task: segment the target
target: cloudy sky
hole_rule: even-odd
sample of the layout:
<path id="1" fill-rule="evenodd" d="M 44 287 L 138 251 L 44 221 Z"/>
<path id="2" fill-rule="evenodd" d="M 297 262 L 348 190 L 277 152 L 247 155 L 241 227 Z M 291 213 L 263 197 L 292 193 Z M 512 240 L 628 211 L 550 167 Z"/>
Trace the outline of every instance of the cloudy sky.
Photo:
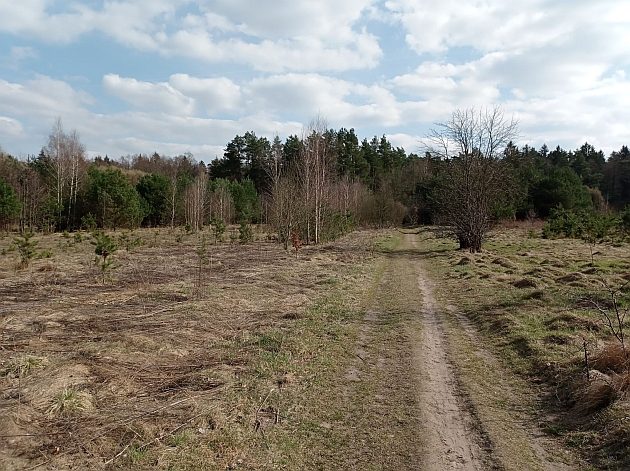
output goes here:
<path id="1" fill-rule="evenodd" d="M 608 152 L 630 142 L 630 3 L 626 0 L 481 0 L 256 0 L 0 0 L 0 148 L 17 155 L 39 152 L 55 119 L 59 115 L 67 129 L 77 129 L 91 154 L 119 155 L 157 151 L 171 155 L 188 151 L 205 161 L 221 154 L 224 146 L 235 134 L 251 130 L 265 136 L 299 134 L 303 124 L 320 113 L 332 127 L 354 127 L 360 136 L 387 134 L 394 143 L 414 152 L 433 122 L 445 119 L 454 108 L 500 105 L 520 121 L 520 144 L 577 147 L 586 140 Z"/>

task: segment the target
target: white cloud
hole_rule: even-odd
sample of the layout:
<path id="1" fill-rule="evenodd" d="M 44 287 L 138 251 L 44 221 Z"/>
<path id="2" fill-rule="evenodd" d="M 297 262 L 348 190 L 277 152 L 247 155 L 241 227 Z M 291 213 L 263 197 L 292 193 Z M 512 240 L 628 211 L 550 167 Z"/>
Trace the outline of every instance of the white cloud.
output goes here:
<path id="1" fill-rule="evenodd" d="M 299 2 L 284 0 L 270 7 L 266 2 L 182 0 L 125 0 L 104 2 L 101 9 L 70 2 L 63 12 L 50 13 L 51 0 L 24 0 L 19 4 L 0 3 L 0 31 L 25 36 L 34 35 L 46 41 L 70 42 L 89 32 L 96 31 L 108 36 L 126 46 L 140 50 L 199 59 L 210 62 L 231 62 L 248 65 L 258 70 L 273 71 L 298 70 L 346 70 L 376 66 L 382 55 L 377 39 L 363 29 L 356 30 L 356 24 L 373 0 Z"/>
<path id="2" fill-rule="evenodd" d="M 378 126 L 387 128 L 399 125 L 405 122 L 416 122 L 425 110 L 423 102 L 401 101 L 389 90 L 380 84 L 365 85 L 357 82 L 338 79 L 319 74 L 300 74 L 291 73 L 255 79 L 248 83 L 246 87 L 247 96 L 254 108 L 260 108 L 279 114 L 288 113 L 305 121 L 316 115 L 323 115 L 332 126 L 359 127 Z"/>
<path id="3" fill-rule="evenodd" d="M 187 74 L 173 74 L 169 80 L 169 84 L 175 89 L 188 96 L 193 98 L 202 105 L 208 114 L 212 115 L 221 111 L 232 111 L 239 105 L 241 98 L 241 92 L 240 87 L 231 80 L 225 77 L 211 78 L 203 78 L 193 77 Z"/>
<path id="4" fill-rule="evenodd" d="M 393 134 L 388 134 L 386 135 L 388 139 L 394 147 L 400 147 L 404 148 L 407 153 L 414 153 L 419 154 L 421 153 L 423 136 L 412 135 L 404 133 L 395 133 Z"/>
<path id="5" fill-rule="evenodd" d="M 147 111 L 151 111 L 179 115 L 189 115 L 194 113 L 195 105 L 193 99 L 185 95 L 178 90 L 174 88 L 168 83 L 154 83 L 139 81 L 132 78 L 125 78 L 115 74 L 108 74 L 103 77 L 103 87 L 110 93 L 122 99 L 130 104 L 134 107 Z"/>
<path id="6" fill-rule="evenodd" d="M 75 116 L 95 101 L 91 96 L 83 92 L 75 90 L 64 81 L 56 80 L 46 76 L 39 76 L 22 84 L 10 82 L 0 79 L 0 113 L 9 116 L 17 116 L 25 118 L 34 117 L 45 119 L 52 119 L 57 116 Z"/>
<path id="7" fill-rule="evenodd" d="M 617 0 L 602 0 L 595 2 L 588 0 L 574 0 L 570 4 L 549 0 L 521 0 L 517 2 L 506 2 L 502 0 L 484 0 L 476 2 L 461 2 L 457 0 L 387 0 L 384 5 L 400 22 L 407 32 L 406 41 L 417 53 L 436 53 L 445 52 L 452 47 L 470 47 L 484 53 L 499 50 L 516 51 L 536 47 L 559 45 L 571 38 L 587 36 L 589 31 L 601 27 L 603 23 L 627 23 L 628 7 Z"/>
<path id="8" fill-rule="evenodd" d="M 59 9 L 60 5 L 52 0 L 22 0 L 18 2 L 0 2 L 0 31 L 25 36 L 34 35 L 43 40 L 66 43 L 77 40 L 81 35 L 93 31 L 98 31 L 126 45 L 143 50 L 157 50 L 158 46 L 154 36 L 160 32 L 164 23 L 172 20 L 178 7 L 190 1 L 188 0 L 160 0 L 106 1 L 100 10 L 74 2 L 67 2 L 65 10 L 50 12 L 53 6 Z"/>
<path id="9" fill-rule="evenodd" d="M 117 156 L 132 153 L 147 153 L 155 151 L 166 154 L 178 154 L 191 151 L 197 158 L 207 160 L 222 155 L 225 144 L 237 134 L 242 134 L 249 130 L 255 130 L 258 134 L 270 137 L 277 133 L 283 136 L 299 132 L 301 125 L 293 121 L 283 120 L 271 115 L 253 111 L 236 119 L 214 118 L 159 112 L 155 112 L 154 100 L 162 98 L 170 101 L 163 110 L 180 105 L 180 96 L 171 94 L 172 87 L 167 83 L 149 83 L 110 75 L 104 81 L 111 81 L 117 91 L 142 109 L 104 114 L 89 110 L 94 101 L 90 96 L 64 82 L 42 76 L 22 84 L 0 80 L 0 139 L 11 142 L 11 147 L 2 146 L 15 153 L 31 153 L 44 144 L 55 118 L 61 117 L 67 129 L 77 129 L 90 154 L 106 154 Z M 191 98 L 184 96 L 182 103 L 186 105 Z M 174 82 L 181 81 L 183 77 L 174 77 Z M 195 83 L 194 77 L 188 77 L 191 81 Z"/>
<path id="10" fill-rule="evenodd" d="M 339 71 L 375 67 L 383 55 L 376 37 L 364 31 L 356 34 L 350 43 L 331 44 L 315 37 L 304 37 L 283 39 L 274 41 L 266 39 L 258 42 L 249 42 L 236 37 L 225 40 L 215 40 L 211 33 L 203 29 L 192 29 L 190 30 L 181 30 L 169 37 L 164 37 L 162 44 L 163 52 L 200 59 L 210 62 L 222 62 L 243 64 L 248 65 L 257 70 L 270 72 L 285 71 Z"/>
<path id="11" fill-rule="evenodd" d="M 276 39 L 308 37 L 317 38 L 327 41 L 352 41 L 354 37 L 352 25 L 361 18 L 364 11 L 373 4 L 374 0 L 346 0 L 342 2 L 335 0 L 303 1 L 287 0 L 275 0 L 272 7 L 266 2 L 252 2 L 248 0 L 217 0 L 205 4 L 204 9 L 227 18 L 244 33 L 251 36 L 270 39 Z"/>
<path id="12" fill-rule="evenodd" d="M 575 147 L 587 139 L 609 151 L 627 142 L 627 123 L 630 119 L 630 53 L 630 4 L 617 0 L 559 2 L 550 0 L 483 0 L 468 3 L 451 0 L 345 0 L 251 2 L 244 0 L 98 0 L 87 2 L 62 2 L 55 0 L 25 0 L 0 3 L 0 34 L 17 36 L 16 45 L 5 52 L 5 71 L 13 64 L 24 78 L 26 64 L 56 77 L 36 76 L 29 80 L 0 78 L 0 120 L 3 141 L 21 143 L 27 151 L 44 142 L 27 142 L 27 135 L 45 138 L 54 117 L 61 116 L 67 128 L 78 128 L 90 149 L 102 149 L 113 154 L 155 150 L 166 152 L 216 153 L 237 133 L 253 130 L 262 135 L 299 133 L 302 124 L 319 113 L 334 127 L 355 127 L 360 136 L 388 133 L 394 143 L 413 152 L 415 140 L 434 122 L 446 118 L 454 108 L 499 104 L 519 118 L 524 142 Z M 122 56 L 98 58 L 108 75 L 87 60 L 85 69 L 57 70 L 53 55 L 64 53 L 64 44 L 82 41 L 89 32 L 133 50 Z M 121 112 L 102 113 L 113 96 L 125 102 Z M 85 75 L 85 82 L 58 80 L 73 75 Z M 135 71 L 150 61 L 140 80 Z M 77 89 L 79 83 L 95 96 Z M 30 38 L 39 39 L 36 52 Z"/>
<path id="13" fill-rule="evenodd" d="M 0 136 L 4 137 L 13 138 L 19 138 L 24 136 L 24 130 L 22 125 L 19 121 L 9 117 L 0 116 Z"/>

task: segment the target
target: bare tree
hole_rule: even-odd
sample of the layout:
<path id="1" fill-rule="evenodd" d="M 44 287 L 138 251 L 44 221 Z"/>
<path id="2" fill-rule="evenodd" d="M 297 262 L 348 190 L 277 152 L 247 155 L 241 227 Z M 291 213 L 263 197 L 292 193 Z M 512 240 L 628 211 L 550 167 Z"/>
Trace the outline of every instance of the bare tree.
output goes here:
<path id="1" fill-rule="evenodd" d="M 286 174 L 280 178 L 274 192 L 272 202 L 271 220 L 278 234 L 279 241 L 283 243 L 285 250 L 289 248 L 292 232 L 297 231 L 299 227 L 300 216 L 303 214 L 304 203 L 301 197 L 302 191 L 298 184 L 299 180 L 293 174 Z"/>
<path id="2" fill-rule="evenodd" d="M 66 136 L 66 143 L 69 162 L 69 194 L 67 214 L 67 224 L 69 227 L 76 217 L 76 213 L 77 197 L 82 179 L 86 173 L 85 150 L 85 146 L 81 143 L 77 131 L 73 130 L 70 134 Z"/>
<path id="3" fill-rule="evenodd" d="M 62 223 L 62 214 L 66 208 L 65 221 L 66 228 L 71 226 L 76 212 L 77 197 L 82 179 L 86 171 L 85 149 L 76 130 L 72 130 L 69 134 L 64 131 L 61 118 L 57 118 L 53 126 L 45 151 L 50 163 L 50 175 L 54 188 L 55 198 L 57 206 L 57 223 Z"/>
<path id="4" fill-rule="evenodd" d="M 283 147 L 277 134 L 273 140 L 273 144 L 271 150 L 270 158 L 266 160 L 264 169 L 268 178 L 271 182 L 269 190 L 272 195 L 276 193 L 282 175 L 285 170 L 283 167 Z"/>
<path id="5" fill-rule="evenodd" d="M 186 188 L 185 195 L 185 215 L 186 223 L 193 231 L 197 231 L 203 227 L 206 201 L 206 195 L 208 184 L 208 177 L 204 169 L 200 170 L 199 174 L 192 183 Z"/>
<path id="6" fill-rule="evenodd" d="M 220 220 L 227 224 L 233 223 L 235 211 L 233 199 L 226 181 L 215 182 L 215 183 L 208 196 L 208 215 L 210 220 Z"/>
<path id="7" fill-rule="evenodd" d="M 68 152 L 67 137 L 63 129 L 61 118 L 57 118 L 53 126 L 46 149 L 46 153 L 50 160 L 51 164 L 51 175 L 54 185 L 57 208 L 57 216 L 59 222 L 61 219 L 66 191 L 68 184 L 71 164 Z"/>
<path id="8" fill-rule="evenodd" d="M 442 190 L 439 204 L 441 221 L 452 228 L 460 244 L 460 248 L 476 252 L 480 251 L 484 237 L 492 224 L 492 210 L 506 188 L 506 181 L 509 175 L 501 158 L 506 147 L 517 136 L 517 123 L 513 118 L 507 119 L 499 106 L 491 109 L 468 109 L 455 111 L 448 121 L 436 124 L 435 128 L 431 130 L 427 139 L 427 149 L 432 155 L 445 161 Z"/>
<path id="9" fill-rule="evenodd" d="M 306 226 L 307 244 L 312 241 L 316 244 L 320 242 L 321 231 L 324 221 L 324 211 L 327 201 L 328 191 L 332 176 L 334 153 L 330 142 L 326 135 L 327 125 L 323 118 L 317 117 L 312 121 L 304 132 L 303 143 L 300 156 L 299 173 L 304 193 L 304 201 L 306 209 Z"/>
<path id="10" fill-rule="evenodd" d="M 178 198 L 177 199 L 178 193 L 179 167 L 178 162 L 172 159 L 170 159 L 165 162 L 163 173 L 168 177 L 170 184 L 169 202 L 170 224 L 172 230 L 175 226 L 175 222 Z"/>

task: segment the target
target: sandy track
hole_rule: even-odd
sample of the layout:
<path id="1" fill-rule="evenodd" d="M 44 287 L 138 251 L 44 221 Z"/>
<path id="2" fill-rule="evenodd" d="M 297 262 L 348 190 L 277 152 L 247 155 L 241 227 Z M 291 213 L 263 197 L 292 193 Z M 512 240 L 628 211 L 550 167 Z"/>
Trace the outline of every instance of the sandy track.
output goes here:
<path id="1" fill-rule="evenodd" d="M 419 334 L 414 350 L 414 357 L 418 373 L 419 400 L 422 405 L 422 410 L 424 429 L 423 434 L 426 438 L 427 451 L 423 468 L 428 471 L 453 469 L 480 470 L 489 469 L 487 452 L 481 446 L 483 441 L 472 415 L 465 405 L 458 390 L 456 379 L 449 361 L 445 343 L 445 334 L 437 311 L 438 307 L 433 294 L 433 287 L 419 261 L 414 261 L 417 274 L 417 285 L 422 295 L 422 319 L 423 329 Z M 413 235 L 406 235 L 406 245 L 415 248 L 416 240 Z"/>

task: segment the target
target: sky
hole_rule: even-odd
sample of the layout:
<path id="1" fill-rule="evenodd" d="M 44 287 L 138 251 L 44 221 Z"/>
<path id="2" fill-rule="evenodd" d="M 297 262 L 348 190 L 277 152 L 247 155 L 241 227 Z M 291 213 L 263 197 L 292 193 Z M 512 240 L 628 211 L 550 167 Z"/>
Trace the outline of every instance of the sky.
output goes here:
<path id="1" fill-rule="evenodd" d="M 498 106 L 519 121 L 519 145 L 577 148 L 586 141 L 608 153 L 630 142 L 630 2 L 624 0 L 365 0 L 0 0 L 0 149 L 18 156 L 36 153 L 44 146 L 56 118 L 61 117 L 65 130 L 77 130 L 90 155 L 122 155 L 158 152 L 169 156 L 189 152 L 205 162 L 221 155 L 228 140 L 249 130 L 266 137 L 296 135 L 316 116 L 322 116 L 332 128 L 354 128 L 360 137 L 384 135 L 408 152 L 420 152 L 422 139 L 437 122 L 444 121 L 457 108 Z"/>

